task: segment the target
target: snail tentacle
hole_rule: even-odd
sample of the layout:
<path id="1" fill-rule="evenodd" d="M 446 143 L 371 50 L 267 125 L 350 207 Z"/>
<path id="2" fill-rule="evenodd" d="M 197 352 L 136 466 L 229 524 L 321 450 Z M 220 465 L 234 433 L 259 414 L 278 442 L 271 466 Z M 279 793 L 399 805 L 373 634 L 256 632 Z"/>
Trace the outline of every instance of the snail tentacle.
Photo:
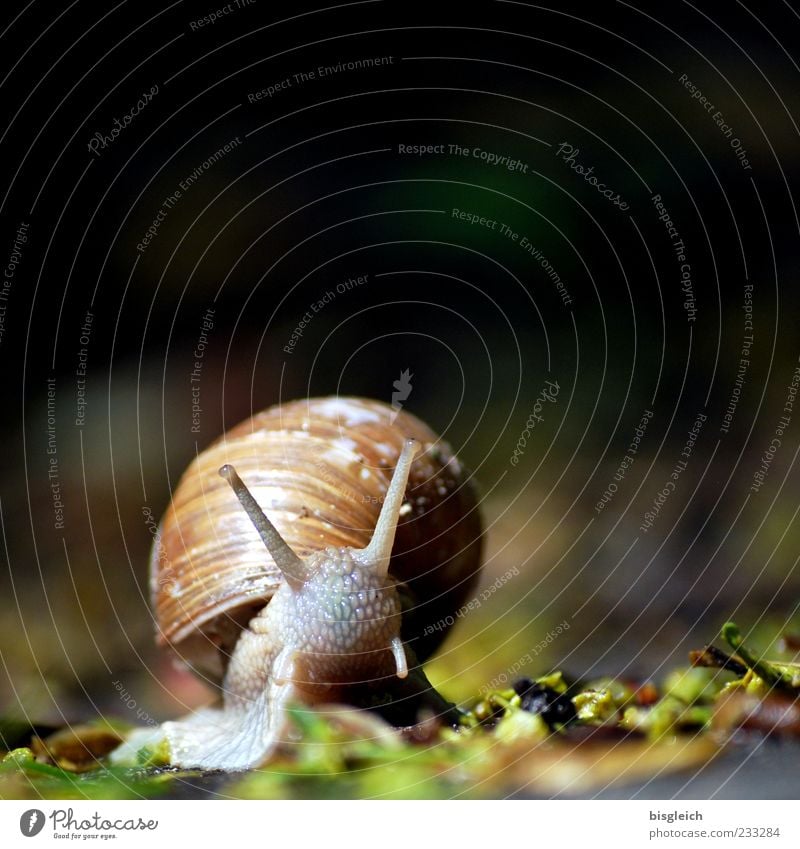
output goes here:
<path id="1" fill-rule="evenodd" d="M 399 635 L 395 635 L 391 642 L 391 649 L 396 663 L 397 671 L 397 678 L 404 679 L 408 676 L 408 664 L 404 645 Z"/>
<path id="2" fill-rule="evenodd" d="M 256 529 L 270 554 L 290 585 L 295 589 L 299 589 L 308 579 L 309 573 L 304 561 L 292 550 L 258 504 L 232 465 L 226 464 L 219 469 L 220 476 L 227 480 Z"/>
<path id="3" fill-rule="evenodd" d="M 361 552 L 361 560 L 374 574 L 383 576 L 387 575 L 400 512 L 405 497 L 405 493 L 412 464 L 420 447 L 419 442 L 413 439 L 407 439 L 404 445 L 385 496 L 381 511 L 370 543 Z"/>

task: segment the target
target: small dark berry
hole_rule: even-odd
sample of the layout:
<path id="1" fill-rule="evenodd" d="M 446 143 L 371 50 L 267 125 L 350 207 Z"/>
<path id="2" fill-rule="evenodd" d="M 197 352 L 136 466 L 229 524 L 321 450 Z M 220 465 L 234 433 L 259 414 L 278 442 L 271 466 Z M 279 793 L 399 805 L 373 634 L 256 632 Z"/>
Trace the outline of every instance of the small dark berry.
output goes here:
<path id="1" fill-rule="evenodd" d="M 520 678 L 513 683 L 513 688 L 517 695 L 522 696 L 535 684 L 530 678 Z"/>
<path id="2" fill-rule="evenodd" d="M 565 694 L 559 694 L 553 689 L 526 679 L 521 679 L 513 684 L 516 693 L 520 696 L 522 709 L 541 716 L 548 725 L 552 726 L 556 724 L 564 725 L 576 718 L 576 710 L 570 698 Z"/>

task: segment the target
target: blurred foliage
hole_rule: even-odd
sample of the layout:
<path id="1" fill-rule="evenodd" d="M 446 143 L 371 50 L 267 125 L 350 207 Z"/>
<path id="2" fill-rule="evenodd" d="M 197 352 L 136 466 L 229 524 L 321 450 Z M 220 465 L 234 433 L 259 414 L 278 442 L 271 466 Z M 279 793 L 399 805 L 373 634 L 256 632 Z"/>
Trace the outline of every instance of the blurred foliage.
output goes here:
<path id="1" fill-rule="evenodd" d="M 168 797 L 207 792 L 237 798 L 484 798 L 521 791 L 535 795 L 584 793 L 677 770 L 698 770 L 743 728 L 773 736 L 800 737 L 800 710 L 797 706 L 800 666 L 785 659 L 798 656 L 796 638 L 784 639 L 777 656 L 767 661 L 747 647 L 734 623 L 726 623 L 722 634 L 739 654 L 729 655 L 714 646 L 692 653 L 695 665 L 671 671 L 660 687 L 649 681 L 608 678 L 570 683 L 558 671 L 536 679 L 518 678 L 512 688 L 488 689 L 465 710 L 459 730 L 443 727 L 431 715 L 400 734 L 374 714 L 346 708 L 319 710 L 292 708 L 289 716 L 299 741 L 284 749 L 263 768 L 231 775 L 174 769 L 157 763 L 165 755 L 142 749 L 133 767 L 106 766 L 105 757 L 125 735 L 126 725 L 101 723 L 62 730 L 7 753 L 0 764 L 0 798 L 50 798 L 54 799 Z M 12 727 L 5 723 L 4 739 L 11 739 Z"/>

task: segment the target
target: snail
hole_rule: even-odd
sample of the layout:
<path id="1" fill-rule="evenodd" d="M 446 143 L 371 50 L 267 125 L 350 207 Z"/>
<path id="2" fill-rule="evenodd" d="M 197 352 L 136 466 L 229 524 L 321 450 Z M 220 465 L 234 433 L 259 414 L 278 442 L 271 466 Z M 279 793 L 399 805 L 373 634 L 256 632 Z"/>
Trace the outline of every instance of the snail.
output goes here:
<path id="1" fill-rule="evenodd" d="M 276 405 L 239 424 L 198 455 L 182 477 L 159 528 L 150 561 L 151 594 L 157 621 L 157 639 L 208 681 L 221 684 L 222 706 L 202 708 L 182 719 L 134 732 L 115 758 L 119 761 L 143 744 L 167 743 L 170 763 L 177 766 L 236 770 L 262 765 L 288 737 L 287 706 L 339 703 L 365 707 L 388 703 L 389 715 L 424 698 L 442 712 L 452 707 L 429 684 L 420 665 L 434 652 L 478 577 L 481 564 L 482 525 L 473 485 L 446 443 L 415 416 L 370 399 L 317 398 Z"/>

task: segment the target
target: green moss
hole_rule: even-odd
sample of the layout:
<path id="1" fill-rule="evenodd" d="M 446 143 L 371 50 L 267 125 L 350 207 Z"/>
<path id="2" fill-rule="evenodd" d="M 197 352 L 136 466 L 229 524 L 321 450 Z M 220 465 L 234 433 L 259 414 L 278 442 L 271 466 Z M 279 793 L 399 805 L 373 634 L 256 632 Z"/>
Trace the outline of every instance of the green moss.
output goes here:
<path id="1" fill-rule="evenodd" d="M 564 679 L 562 672 L 557 670 L 545 676 L 536 679 L 536 683 L 546 686 L 560 694 L 566 693 L 568 686 Z"/>
<path id="2" fill-rule="evenodd" d="M 664 685 L 665 694 L 676 698 L 688 705 L 696 703 L 710 704 L 727 683 L 734 678 L 733 673 L 718 669 L 697 667 L 690 667 L 682 669 L 676 669 L 667 676 Z"/>
<path id="3" fill-rule="evenodd" d="M 36 761 L 31 749 L 21 748 L 8 753 L 0 763 L 0 798 L 95 799 L 127 799 L 162 796 L 169 792 L 176 777 L 188 773 L 166 772 L 144 769 L 104 768 L 78 774 Z"/>
<path id="4" fill-rule="evenodd" d="M 298 706 L 289 712 L 299 742 L 265 767 L 242 774 L 210 774 L 165 768 L 169 753 L 148 728 L 125 735 L 141 744 L 129 746 L 129 760 L 78 774 L 47 763 L 47 750 L 38 759 L 30 748 L 15 748 L 0 760 L 0 798 L 99 799 L 151 798 L 176 796 L 187 782 L 213 781 L 225 796 L 259 799 L 300 798 L 438 798 L 498 795 L 505 756 L 516 764 L 532 752 L 554 752 L 562 760 L 570 750 L 564 744 L 572 726 L 553 733 L 539 715 L 523 710 L 521 699 L 512 688 L 487 691 L 465 712 L 461 729 L 431 727 L 419 729 L 422 742 L 410 742 L 373 715 L 352 709 L 324 713 Z M 569 687 L 559 670 L 535 680 L 560 694 L 569 693 L 578 713 L 576 725 L 610 724 L 657 742 L 708 728 L 717 699 L 735 688 L 764 698 L 775 686 L 785 690 L 798 684 L 798 668 L 789 663 L 762 660 L 744 647 L 735 626 L 728 625 L 724 632 L 749 668 L 743 676 L 723 669 L 698 667 L 676 669 L 667 676 L 660 691 L 653 683 L 642 689 L 612 676 Z M 729 663 L 723 652 L 710 653 L 706 662 Z M 123 733 L 127 728 L 112 723 L 111 729 Z"/>
<path id="5" fill-rule="evenodd" d="M 793 680 L 796 676 L 788 672 L 785 666 L 775 664 L 755 655 L 745 644 L 737 624 L 728 621 L 723 627 L 721 632 L 722 636 L 751 670 L 756 674 L 770 687 L 775 687 L 781 689 L 794 689 Z"/>
<path id="6" fill-rule="evenodd" d="M 513 743 L 522 740 L 538 741 L 546 739 L 550 733 L 550 729 L 540 716 L 521 710 L 516 710 L 508 712 L 495 728 L 495 737 L 503 743 Z"/>
<path id="7" fill-rule="evenodd" d="M 620 723 L 622 728 L 645 734 L 651 739 L 656 740 L 666 735 L 684 729 L 703 727 L 709 724 L 711 716 L 711 708 L 698 706 L 690 707 L 681 699 L 674 696 L 666 696 L 651 707 L 630 706 L 625 709 Z"/>
<path id="8" fill-rule="evenodd" d="M 578 720 L 588 724 L 601 724 L 614 721 L 619 717 L 619 712 L 634 697 L 634 691 L 630 685 L 613 678 L 602 678 L 591 682 L 572 699 L 577 711 Z"/>

